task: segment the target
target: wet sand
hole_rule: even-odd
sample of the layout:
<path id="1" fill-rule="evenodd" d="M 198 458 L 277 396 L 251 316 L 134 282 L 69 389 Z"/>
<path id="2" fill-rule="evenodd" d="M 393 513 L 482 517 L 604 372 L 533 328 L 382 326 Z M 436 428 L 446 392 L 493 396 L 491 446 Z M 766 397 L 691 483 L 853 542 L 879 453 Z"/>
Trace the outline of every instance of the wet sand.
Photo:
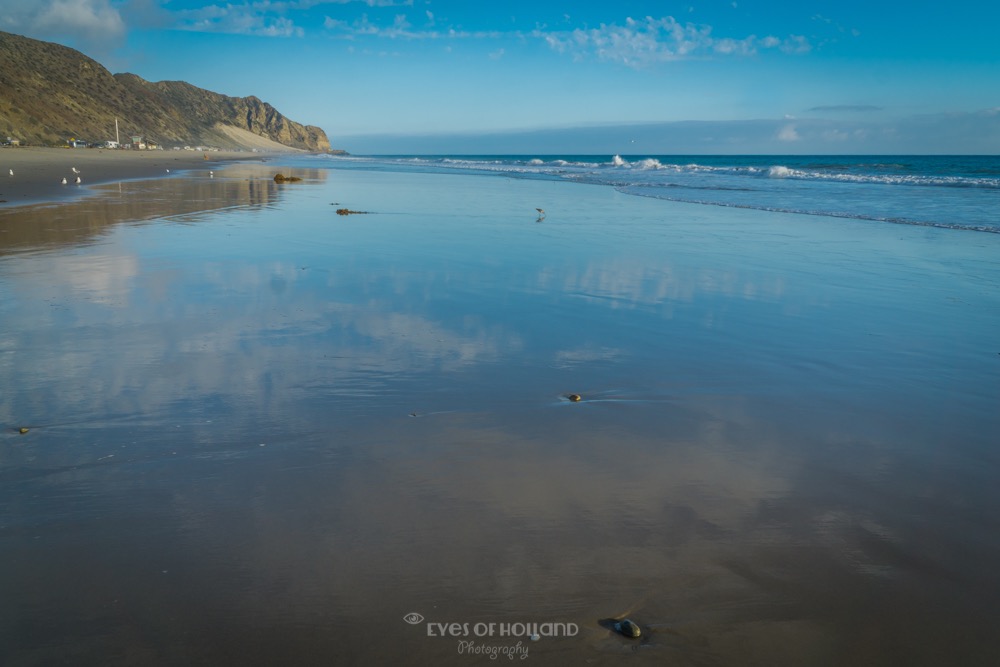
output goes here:
<path id="1" fill-rule="evenodd" d="M 1000 238 L 971 234 L 657 202 L 594 186 L 467 176 L 312 171 L 299 164 L 303 182 L 282 187 L 267 179 L 271 166 L 232 165 L 210 180 L 200 174 L 110 188 L 88 200 L 0 215 L 0 385 L 8 389 L 0 403 L 0 644 L 4 665 L 496 664 L 508 659 L 546 665 L 887 665 L 994 664 L 1000 607 L 998 488 L 1000 278 Z M 606 621 L 628 614 L 645 631 L 638 642 L 613 634 Z M 574 633 L 531 639 L 528 626 L 548 623 Z M 104 225 L 79 230 L 96 209 L 106 212 Z M 337 216 L 340 206 L 372 214 Z"/>
<path id="2" fill-rule="evenodd" d="M 162 150 L 148 151 L 130 150 L 42 148 L 38 147 L 5 147 L 0 150 L 0 208 L 78 197 L 82 186 L 125 180 L 163 177 L 168 173 L 188 169 L 211 169 L 225 163 L 235 161 L 259 161 L 272 158 L 279 154 L 271 154 L 233 151 L 214 151 L 210 152 Z M 81 184 L 75 183 L 79 176 Z M 68 181 L 62 185 L 63 177 Z"/>

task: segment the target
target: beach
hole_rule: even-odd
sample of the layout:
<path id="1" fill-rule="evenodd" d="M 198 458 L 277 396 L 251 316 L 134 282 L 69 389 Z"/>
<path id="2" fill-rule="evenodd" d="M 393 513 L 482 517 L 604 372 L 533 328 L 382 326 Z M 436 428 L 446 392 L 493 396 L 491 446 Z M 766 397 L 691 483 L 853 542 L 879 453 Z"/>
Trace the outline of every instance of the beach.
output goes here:
<path id="1" fill-rule="evenodd" d="M 996 663 L 995 627 L 1000 618 L 1000 490 L 997 486 L 1000 389 L 1000 234 L 657 199 L 600 184 L 528 178 L 519 173 L 443 173 L 293 156 L 226 164 L 165 152 L 132 158 L 127 173 L 83 161 L 65 166 L 104 174 L 88 197 L 0 209 L 0 563 L 0 662 L 6 665 L 330 665 L 486 665 L 510 660 L 541 665 L 988 665 Z M 56 160 L 15 164 L 47 188 Z M 613 625 L 627 617 L 642 629 L 640 639 L 625 638 Z M 0 199 L 36 199 L 44 192 L 7 189 Z M 297 183 L 274 184 L 275 171 L 301 177 Z"/>
<path id="2" fill-rule="evenodd" d="M 210 169 L 225 162 L 262 160 L 274 154 L 233 151 L 156 150 L 121 150 L 85 148 L 2 147 L 0 151 L 0 201 L 0 206 L 8 207 L 40 202 L 72 198 L 80 196 L 80 187 L 116 181 L 162 177 L 171 171 L 190 169 Z M 75 183 L 79 176 L 81 184 Z"/>

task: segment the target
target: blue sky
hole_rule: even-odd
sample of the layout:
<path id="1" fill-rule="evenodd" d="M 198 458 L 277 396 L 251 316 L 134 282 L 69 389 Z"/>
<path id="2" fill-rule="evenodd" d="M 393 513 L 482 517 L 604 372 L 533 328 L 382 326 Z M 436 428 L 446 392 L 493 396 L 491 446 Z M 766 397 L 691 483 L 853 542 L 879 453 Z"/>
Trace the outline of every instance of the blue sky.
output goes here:
<path id="1" fill-rule="evenodd" d="M 716 153 L 1000 153 L 1000 3 L 965 0 L 951 2 L 718 0 L 589 2 L 413 0 L 272 0 L 215 2 L 181 0 L 0 0 L 0 30 L 67 44 L 99 60 L 113 72 L 129 71 L 149 80 L 182 80 L 226 95 L 257 95 L 294 120 L 325 128 L 334 146 L 357 152 L 530 152 L 542 142 L 551 152 Z"/>

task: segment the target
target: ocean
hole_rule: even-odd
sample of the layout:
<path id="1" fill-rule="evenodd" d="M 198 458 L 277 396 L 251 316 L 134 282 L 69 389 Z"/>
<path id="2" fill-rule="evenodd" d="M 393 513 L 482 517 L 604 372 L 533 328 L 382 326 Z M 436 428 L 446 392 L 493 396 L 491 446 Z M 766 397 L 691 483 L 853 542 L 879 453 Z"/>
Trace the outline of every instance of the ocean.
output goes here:
<path id="1" fill-rule="evenodd" d="M 337 157 L 344 167 L 491 174 L 515 178 L 556 179 L 611 186 L 623 193 L 665 200 L 770 211 L 849 218 L 903 224 L 995 233 L 1000 232 L 1000 156 L 631 156 L 430 156 Z"/>

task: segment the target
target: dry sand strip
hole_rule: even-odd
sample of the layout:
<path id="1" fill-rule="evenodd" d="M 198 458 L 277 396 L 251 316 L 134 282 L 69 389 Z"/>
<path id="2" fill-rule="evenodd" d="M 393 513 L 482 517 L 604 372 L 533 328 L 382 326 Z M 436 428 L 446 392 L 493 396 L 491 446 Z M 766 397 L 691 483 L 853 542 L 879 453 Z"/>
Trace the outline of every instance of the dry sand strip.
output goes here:
<path id="1" fill-rule="evenodd" d="M 226 161 L 262 161 L 279 154 L 231 151 L 203 152 L 184 150 L 159 150 L 147 151 L 75 148 L 5 147 L 0 149 L 0 208 L 71 198 L 82 195 L 81 186 L 111 182 L 120 180 L 163 177 L 175 172 L 194 169 L 207 169 Z"/>

